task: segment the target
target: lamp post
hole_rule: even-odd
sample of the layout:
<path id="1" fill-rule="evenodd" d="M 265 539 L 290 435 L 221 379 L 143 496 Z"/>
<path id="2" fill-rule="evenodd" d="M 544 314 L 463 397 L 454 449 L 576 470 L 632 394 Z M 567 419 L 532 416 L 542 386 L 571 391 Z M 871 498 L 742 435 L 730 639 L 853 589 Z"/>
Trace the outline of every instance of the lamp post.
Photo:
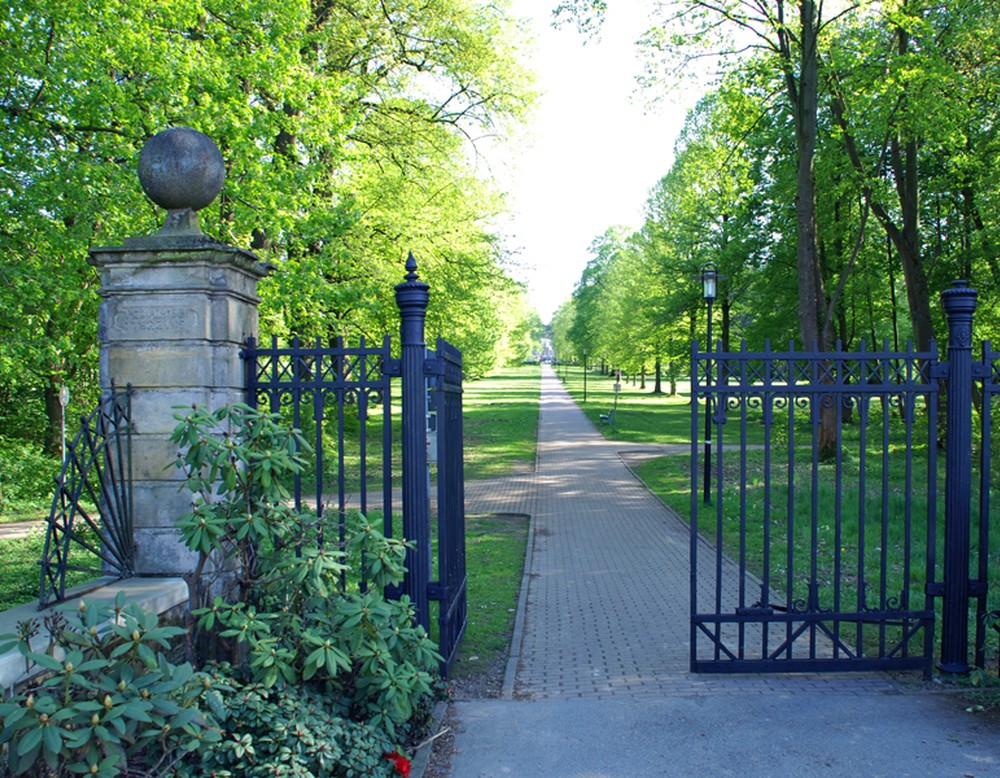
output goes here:
<path id="1" fill-rule="evenodd" d="M 711 351 L 712 347 L 712 310 L 713 302 L 717 295 L 717 283 L 718 277 L 717 268 L 714 263 L 710 262 L 702 267 L 701 276 L 703 297 L 707 306 L 707 351 L 709 355 L 707 362 L 706 387 L 710 390 L 712 375 Z M 705 503 L 710 503 L 711 438 L 712 396 L 706 391 L 705 414 L 704 470 L 703 498 Z"/>
<path id="2" fill-rule="evenodd" d="M 70 399 L 70 393 L 67 385 L 62 385 L 59 392 L 59 401 L 61 408 L 61 454 L 62 462 L 65 462 L 66 454 L 66 408 Z"/>
<path id="3" fill-rule="evenodd" d="M 588 368 L 587 364 L 588 358 L 588 350 L 583 348 L 584 365 L 583 384 L 584 382 L 583 397 L 583 402 L 586 403 L 587 401 L 587 374 Z"/>

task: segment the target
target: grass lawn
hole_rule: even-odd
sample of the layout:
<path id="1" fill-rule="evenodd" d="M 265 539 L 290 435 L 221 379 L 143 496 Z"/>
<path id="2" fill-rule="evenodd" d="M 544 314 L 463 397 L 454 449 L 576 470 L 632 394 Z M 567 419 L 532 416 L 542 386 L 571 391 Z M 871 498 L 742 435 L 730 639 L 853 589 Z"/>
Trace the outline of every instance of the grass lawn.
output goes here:
<path id="1" fill-rule="evenodd" d="M 0 610 L 5 610 L 28 602 L 37 601 L 39 596 L 40 574 L 39 561 L 43 554 L 45 537 L 45 527 L 41 525 L 25 537 L 0 539 L 0 559 L 4 560 L 0 568 Z M 93 579 L 94 574 L 69 571 L 67 575 L 66 584 L 67 589 Z"/>
<path id="2" fill-rule="evenodd" d="M 41 522 L 48 518 L 51 507 L 50 501 L 46 501 L 44 505 L 43 504 L 23 506 L 19 505 L 15 506 L 5 506 L 2 512 L 0 512 L 0 525 L 15 523 L 32 522 Z"/>
<path id="3" fill-rule="evenodd" d="M 486 378 L 465 385 L 463 396 L 463 418 L 465 449 L 465 478 L 471 480 L 505 476 L 515 472 L 533 469 L 536 455 L 540 383 L 540 367 L 529 365 L 501 370 Z"/>
<path id="4" fill-rule="evenodd" d="M 613 376 L 602 376 L 591 366 L 586 382 L 586 401 L 584 401 L 584 371 L 580 365 L 558 365 L 555 370 L 574 399 L 605 437 L 615 440 L 656 444 L 684 444 L 690 441 L 690 403 L 686 394 L 687 384 L 678 384 L 678 394 L 668 395 L 669 383 L 664 380 L 662 384 L 663 394 L 653 395 L 653 379 L 647 376 L 645 389 L 637 378 L 634 385 L 630 380 L 622 379 L 619 393 L 614 392 L 615 380 Z M 614 423 L 600 423 L 600 416 L 614 410 Z"/>

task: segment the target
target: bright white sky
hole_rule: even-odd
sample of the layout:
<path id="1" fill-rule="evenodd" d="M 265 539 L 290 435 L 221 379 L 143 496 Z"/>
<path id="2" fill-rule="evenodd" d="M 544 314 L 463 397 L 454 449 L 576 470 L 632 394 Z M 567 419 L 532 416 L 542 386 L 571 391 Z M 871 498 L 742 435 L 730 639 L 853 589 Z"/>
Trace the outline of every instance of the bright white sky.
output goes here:
<path id="1" fill-rule="evenodd" d="M 678 104 L 665 99 L 655 112 L 644 112 L 643 100 L 635 98 L 635 78 L 641 70 L 633 45 L 646 28 L 646 0 L 619 0 L 610 3 L 600 40 L 586 42 L 573 27 L 551 28 L 551 9 L 556 0 L 513 0 L 512 15 L 531 20 L 535 41 L 532 63 L 541 97 L 526 137 L 517 147 L 492 151 L 505 157 L 493 170 L 502 178 L 509 178 L 510 204 L 513 210 L 509 244 L 517 252 L 531 300 L 546 324 L 557 307 L 570 296 L 589 258 L 589 244 L 611 226 L 641 227 L 643 210 L 650 189 L 670 169 L 675 141 L 690 103 Z"/>

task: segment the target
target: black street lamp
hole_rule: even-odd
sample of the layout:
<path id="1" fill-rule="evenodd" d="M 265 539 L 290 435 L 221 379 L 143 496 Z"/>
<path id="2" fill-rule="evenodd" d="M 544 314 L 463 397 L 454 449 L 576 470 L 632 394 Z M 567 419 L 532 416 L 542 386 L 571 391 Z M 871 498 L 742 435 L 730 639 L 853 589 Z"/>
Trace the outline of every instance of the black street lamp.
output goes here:
<path id="1" fill-rule="evenodd" d="M 704 475 L 703 498 L 705 503 L 710 503 L 711 436 L 712 397 L 710 393 L 712 374 L 712 365 L 710 353 L 712 349 L 712 304 L 717 295 L 717 285 L 718 277 L 717 268 L 714 263 L 710 262 L 702 266 L 701 275 L 703 297 L 707 305 L 707 351 L 709 355 L 707 362 L 706 386 L 709 390 L 706 395 L 704 456 Z"/>
<path id="2" fill-rule="evenodd" d="M 584 381 L 583 398 L 583 402 L 586 403 L 587 401 L 587 373 L 588 367 L 587 363 L 588 359 L 588 350 L 583 348 L 584 366 L 584 373 L 583 377 Z"/>

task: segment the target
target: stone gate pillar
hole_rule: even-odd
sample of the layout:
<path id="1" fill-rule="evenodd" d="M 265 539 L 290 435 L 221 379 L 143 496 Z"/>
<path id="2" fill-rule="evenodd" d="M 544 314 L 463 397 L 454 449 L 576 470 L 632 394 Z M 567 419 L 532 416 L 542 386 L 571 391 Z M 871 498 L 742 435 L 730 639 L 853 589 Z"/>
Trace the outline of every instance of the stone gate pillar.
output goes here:
<path id="1" fill-rule="evenodd" d="M 182 476 L 173 466 L 177 451 L 168 438 L 176 424 L 175 414 L 195 404 L 212 409 L 243 400 L 244 375 L 239 353 L 244 339 L 257 335 L 257 282 L 271 270 L 251 252 L 220 243 L 201 232 L 196 212 L 211 203 L 221 190 L 225 175 L 223 159 L 213 140 L 189 128 L 171 128 L 151 138 L 139 157 L 139 179 L 149 198 L 169 212 L 163 227 L 156 235 L 126 239 L 122 246 L 91 249 L 89 261 L 101 275 L 99 328 L 100 350 L 100 381 L 102 391 L 132 387 L 132 469 L 135 570 L 138 575 L 178 575 L 192 571 L 196 557 L 183 547 L 174 521 L 190 508 L 191 494 L 181 488 Z"/>

